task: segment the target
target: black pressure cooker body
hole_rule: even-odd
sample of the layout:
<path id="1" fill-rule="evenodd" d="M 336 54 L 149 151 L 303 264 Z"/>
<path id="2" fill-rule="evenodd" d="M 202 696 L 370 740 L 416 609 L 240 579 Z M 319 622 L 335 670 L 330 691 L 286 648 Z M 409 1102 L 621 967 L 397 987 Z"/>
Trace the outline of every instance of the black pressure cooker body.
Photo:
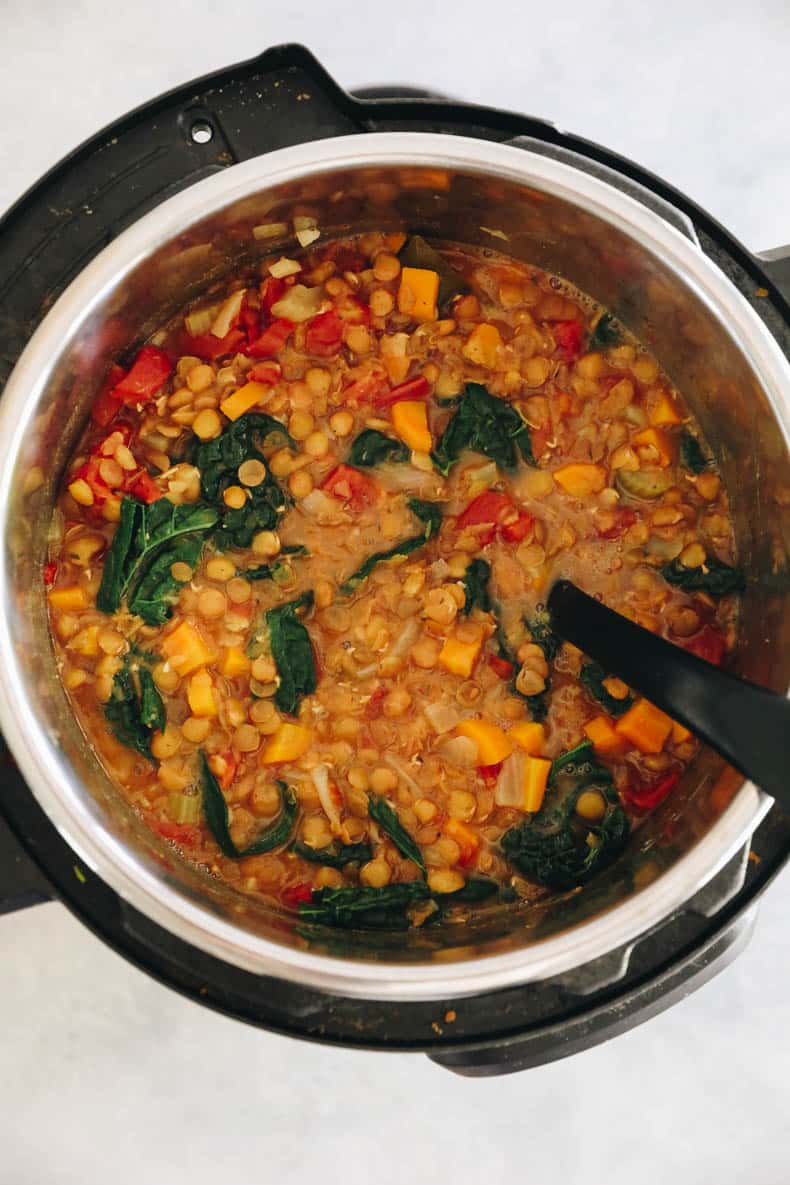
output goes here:
<path id="1" fill-rule="evenodd" d="M 275 1032 L 331 1044 L 379 1050 L 423 1051 L 442 1066 L 469 1077 L 499 1074 L 540 1065 L 591 1047 L 652 1017 L 708 980 L 742 949 L 753 930 L 758 897 L 790 854 L 790 820 L 774 807 L 743 849 L 694 898 L 653 932 L 569 974 L 535 983 L 451 1001 L 399 1002 L 344 998 L 277 979 L 257 976 L 201 952 L 150 921 L 99 880 L 62 839 L 25 784 L 7 751 L 3 751 L 0 818 L 0 914 L 57 897 L 104 941 L 161 982 L 214 1009 Z M 284 147 L 340 135 L 384 131 L 441 132 L 521 145 L 570 163 L 631 194 L 695 240 L 747 298 L 790 357 L 790 253 L 781 250 L 757 259 L 708 215 L 661 180 L 603 148 L 531 117 L 455 102 L 408 88 L 370 89 L 352 96 L 340 89 L 304 47 L 286 46 L 267 50 L 261 57 L 186 85 L 142 107 L 98 134 L 50 171 L 0 221 L 0 386 L 4 383 L 38 322 L 75 275 L 128 225 L 178 191 L 233 164 Z"/>

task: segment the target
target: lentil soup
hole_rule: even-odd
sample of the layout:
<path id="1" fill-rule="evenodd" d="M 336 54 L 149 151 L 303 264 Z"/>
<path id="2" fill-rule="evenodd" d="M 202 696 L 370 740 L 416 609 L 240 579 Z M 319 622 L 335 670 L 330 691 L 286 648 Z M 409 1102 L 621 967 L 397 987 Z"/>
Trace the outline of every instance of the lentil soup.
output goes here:
<path id="1" fill-rule="evenodd" d="M 554 277 L 492 252 L 430 245 L 417 236 L 370 234 L 322 246 L 302 231 L 299 257 L 272 259 L 218 287 L 156 334 L 127 367 L 113 366 L 94 402 L 88 427 L 64 478 L 46 581 L 59 670 L 81 725 L 121 792 L 151 828 L 190 860 L 233 887 L 333 926 L 403 930 L 487 899 L 535 898 L 581 885 L 620 854 L 633 827 L 671 792 L 696 750 L 691 734 L 553 633 L 542 603 L 553 579 L 566 575 L 625 615 L 712 662 L 721 663 L 734 642 L 739 587 L 726 491 L 697 424 L 658 363 L 599 306 Z"/>

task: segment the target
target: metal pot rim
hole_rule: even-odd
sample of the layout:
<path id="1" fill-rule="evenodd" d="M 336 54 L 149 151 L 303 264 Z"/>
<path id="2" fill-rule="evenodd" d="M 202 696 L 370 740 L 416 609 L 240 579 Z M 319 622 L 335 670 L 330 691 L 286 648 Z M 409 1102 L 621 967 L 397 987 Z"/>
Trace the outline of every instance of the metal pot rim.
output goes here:
<path id="1" fill-rule="evenodd" d="M 56 760 L 57 742 L 26 707 L 25 672 L 14 645 L 9 616 L 0 617 L 0 726 L 33 794 L 65 840 L 96 874 L 146 917 L 210 955 L 257 974 L 271 975 L 347 996 L 386 1000 L 448 999 L 549 978 L 584 965 L 647 932 L 690 899 L 734 855 L 767 812 L 772 800 L 747 782 L 705 836 L 647 890 L 568 931 L 509 953 L 425 965 L 340 960 L 284 946 L 236 927 L 155 878 L 135 861 L 134 852 L 96 820 L 72 789 L 65 767 Z M 8 507 L 12 474 L 29 420 L 58 352 L 106 289 L 187 226 L 260 189 L 344 168 L 418 166 L 459 169 L 542 189 L 585 209 L 639 241 L 678 272 L 699 298 L 737 331 L 738 342 L 763 385 L 786 440 L 790 440 L 790 369 L 779 347 L 742 296 L 696 246 L 646 207 L 605 183 L 570 166 L 519 148 L 447 134 L 390 132 L 339 137 L 279 150 L 237 165 L 193 185 L 143 216 L 108 246 L 75 278 L 38 327 L 15 367 L 0 403 L 0 507 Z M 8 580 L 6 555 L 0 553 L 0 588 Z"/>

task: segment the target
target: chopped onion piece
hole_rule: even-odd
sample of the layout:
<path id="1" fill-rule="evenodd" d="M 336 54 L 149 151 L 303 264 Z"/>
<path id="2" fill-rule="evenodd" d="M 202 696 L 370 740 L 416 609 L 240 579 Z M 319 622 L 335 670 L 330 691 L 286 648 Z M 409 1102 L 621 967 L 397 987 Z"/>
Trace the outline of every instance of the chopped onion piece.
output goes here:
<path id="1" fill-rule="evenodd" d="M 467 469 L 461 476 L 461 482 L 464 494 L 468 496 L 470 500 L 496 484 L 499 476 L 496 464 L 492 462 L 481 466 L 477 466 Z"/>
<path id="2" fill-rule="evenodd" d="M 220 307 L 217 303 L 213 305 L 192 311 L 185 317 L 185 327 L 190 336 L 196 337 L 209 332 Z"/>
<path id="3" fill-rule="evenodd" d="M 524 810 L 525 752 L 517 750 L 504 760 L 495 788 L 494 797 L 497 805 Z"/>
<path id="4" fill-rule="evenodd" d="M 279 260 L 269 266 L 269 271 L 272 277 L 277 278 L 284 278 L 288 276 L 298 274 L 302 270 L 301 265 L 298 261 L 282 257 Z"/>
<path id="5" fill-rule="evenodd" d="M 399 636 L 389 651 L 389 657 L 402 657 L 410 650 L 420 631 L 420 625 L 416 618 L 411 618 L 402 629 Z"/>
<path id="6" fill-rule="evenodd" d="M 331 303 L 326 299 L 320 286 L 309 288 L 300 284 L 294 284 L 281 299 L 273 304 L 272 312 L 275 317 L 287 319 L 296 323 L 304 322 L 311 319 L 325 309 L 330 307 Z"/>
<path id="7" fill-rule="evenodd" d="M 288 224 L 284 222 L 275 222 L 268 224 L 261 224 L 253 227 L 252 232 L 255 239 L 260 240 L 270 239 L 287 236 L 289 232 Z"/>
<path id="8" fill-rule="evenodd" d="M 471 738 L 460 736 L 449 739 L 442 744 L 439 750 L 442 759 L 465 768 L 470 768 L 478 764 L 478 748 L 476 744 Z"/>
<path id="9" fill-rule="evenodd" d="M 210 331 L 212 335 L 218 338 L 224 338 L 229 332 L 234 321 L 239 317 L 247 289 L 242 288 L 233 293 L 223 302 L 218 313 L 211 326 Z"/>
<path id="10" fill-rule="evenodd" d="M 424 713 L 434 731 L 439 734 L 447 732 L 457 726 L 467 716 L 453 704 L 432 703 L 425 707 Z"/>
<path id="11" fill-rule="evenodd" d="M 484 233 L 507 242 L 509 241 L 509 237 L 505 232 L 500 229 L 487 227 L 482 225 L 478 228 Z"/>
<path id="12" fill-rule="evenodd" d="M 319 489 L 315 489 L 302 499 L 299 505 L 302 511 L 315 519 L 321 524 L 338 524 L 349 520 L 349 516 L 343 511 L 341 502 Z"/>
<path id="13" fill-rule="evenodd" d="M 425 472 L 407 464 L 398 464 L 384 463 L 378 467 L 377 472 L 388 489 L 406 491 L 435 500 L 438 496 L 442 488 L 442 480 L 439 475 L 434 472 Z"/>
<path id="14" fill-rule="evenodd" d="M 315 217 L 303 215 L 296 215 L 293 219 L 294 230 L 297 232 L 312 229 L 317 226 L 317 220 Z"/>
<path id="15" fill-rule="evenodd" d="M 331 825 L 333 833 L 337 834 L 341 829 L 341 825 L 339 809 L 334 799 L 332 788 L 329 778 L 329 766 L 320 763 L 314 767 L 311 773 L 312 780 L 318 794 L 321 805 Z"/>
<path id="16" fill-rule="evenodd" d="M 303 248 L 308 246 L 314 242 L 319 238 L 321 233 L 319 229 L 315 228 L 308 228 L 296 231 L 296 239 Z"/>

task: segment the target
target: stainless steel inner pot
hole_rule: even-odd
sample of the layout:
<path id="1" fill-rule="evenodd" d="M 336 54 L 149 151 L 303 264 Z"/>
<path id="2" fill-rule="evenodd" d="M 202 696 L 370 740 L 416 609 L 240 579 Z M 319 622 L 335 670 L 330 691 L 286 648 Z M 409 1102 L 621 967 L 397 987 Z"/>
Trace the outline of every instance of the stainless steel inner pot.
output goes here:
<path id="1" fill-rule="evenodd" d="M 108 361 L 141 339 L 205 285 L 264 253 L 293 250 L 292 240 L 256 240 L 251 228 L 307 213 L 317 216 L 325 240 L 365 229 L 403 229 L 512 254 L 563 276 L 609 307 L 654 351 L 688 399 L 715 449 L 733 500 L 740 552 L 750 576 L 736 665 L 738 673 L 784 693 L 790 673 L 786 580 L 787 506 L 790 501 L 790 369 L 774 340 L 736 289 L 692 241 L 639 202 L 573 167 L 520 148 L 446 135 L 389 133 L 331 139 L 283 150 L 234 166 L 165 202 L 118 237 L 78 276 L 48 314 L 23 352 L 0 403 L 0 511 L 3 539 L 0 574 L 5 611 L 0 622 L 0 725 L 30 787 L 67 842 L 96 873 L 139 911 L 199 949 L 245 969 L 352 996 L 407 1000 L 461 996 L 567 973 L 623 945 L 661 922 L 699 890 L 740 849 L 771 803 L 709 752 L 700 754 L 677 793 L 634 837 L 626 855 L 592 885 L 549 907 L 503 906 L 462 926 L 425 928 L 398 935 L 305 931 L 280 912 L 230 892 L 191 868 L 153 838 L 120 801 L 73 718 L 57 677 L 48 631 L 42 573 L 55 490 Z"/>

